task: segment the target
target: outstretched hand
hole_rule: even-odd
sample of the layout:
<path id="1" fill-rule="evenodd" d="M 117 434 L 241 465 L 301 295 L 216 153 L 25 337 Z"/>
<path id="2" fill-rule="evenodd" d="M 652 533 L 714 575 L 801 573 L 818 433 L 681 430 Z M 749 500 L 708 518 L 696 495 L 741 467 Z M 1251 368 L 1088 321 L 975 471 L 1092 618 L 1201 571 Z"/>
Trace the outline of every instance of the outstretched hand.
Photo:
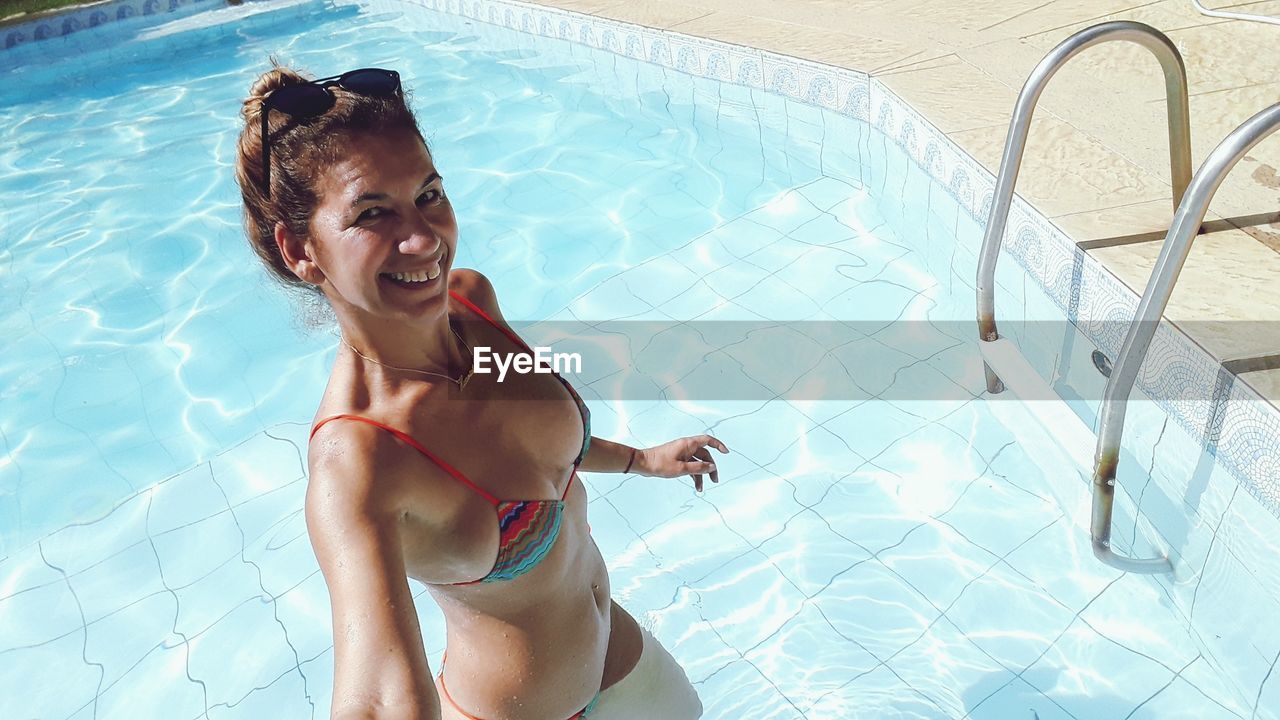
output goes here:
<path id="1" fill-rule="evenodd" d="M 712 447 L 724 455 L 730 451 L 720 440 L 706 434 L 673 440 L 664 444 L 640 451 L 641 460 L 638 468 L 641 473 L 648 476 L 674 478 L 687 474 L 693 476 L 695 489 L 699 492 L 703 491 L 703 474 L 709 474 L 712 481 L 718 483 L 718 470 L 707 447 Z"/>

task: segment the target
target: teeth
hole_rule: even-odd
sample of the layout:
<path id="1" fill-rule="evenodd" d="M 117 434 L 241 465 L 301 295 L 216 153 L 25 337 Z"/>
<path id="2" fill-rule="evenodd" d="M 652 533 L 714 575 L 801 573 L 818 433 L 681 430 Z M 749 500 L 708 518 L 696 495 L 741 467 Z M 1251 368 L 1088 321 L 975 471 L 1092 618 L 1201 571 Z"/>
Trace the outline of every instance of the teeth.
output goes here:
<path id="1" fill-rule="evenodd" d="M 439 259 L 424 270 L 411 273 L 387 273 L 386 275 L 393 279 L 404 282 L 425 282 L 436 279 L 441 275 L 442 271 Z"/>

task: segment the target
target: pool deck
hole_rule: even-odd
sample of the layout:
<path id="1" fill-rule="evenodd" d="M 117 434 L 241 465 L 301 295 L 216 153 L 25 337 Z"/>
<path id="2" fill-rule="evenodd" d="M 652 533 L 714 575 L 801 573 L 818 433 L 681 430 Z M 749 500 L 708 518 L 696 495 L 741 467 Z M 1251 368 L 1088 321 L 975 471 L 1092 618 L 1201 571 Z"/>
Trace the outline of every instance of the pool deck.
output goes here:
<path id="1" fill-rule="evenodd" d="M 1280 26 L 1202 16 L 1188 0 L 1162 0 L 1140 3 L 1109 0 L 993 0 L 977 3 L 954 0 L 698 0 L 692 3 L 663 0 L 538 0 L 539 4 L 764 49 L 865 72 L 884 83 L 993 173 L 997 170 L 1014 101 L 1028 74 L 1050 49 L 1077 30 L 1107 20 L 1136 20 L 1163 30 L 1177 45 L 1186 63 L 1189 83 L 1194 167 L 1198 167 L 1215 145 L 1246 118 L 1280 99 L 1280 81 L 1275 72 Z M 1016 189 L 1135 292 L 1144 289 L 1173 215 L 1162 73 L 1156 60 L 1144 49 L 1125 43 L 1107 43 L 1077 56 L 1053 78 L 1040 100 Z M 1209 231 L 1196 239 L 1165 315 L 1221 361 L 1260 356 L 1272 369 L 1245 372 L 1238 376 L 1280 407 L 1280 144 L 1280 132 L 1259 143 L 1231 172 L 1212 202 L 1206 221 Z M 1234 3 L 1229 0 L 1201 0 L 1207 8 L 1280 17 L 1280 0 Z"/>

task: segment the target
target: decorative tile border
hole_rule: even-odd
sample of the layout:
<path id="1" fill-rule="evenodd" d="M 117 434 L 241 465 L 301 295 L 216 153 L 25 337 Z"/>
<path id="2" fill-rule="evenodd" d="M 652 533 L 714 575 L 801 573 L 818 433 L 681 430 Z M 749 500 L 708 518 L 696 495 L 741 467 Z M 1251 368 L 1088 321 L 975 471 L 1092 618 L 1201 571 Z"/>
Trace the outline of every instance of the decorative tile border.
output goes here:
<path id="1" fill-rule="evenodd" d="M 30 20 L 19 21 L 12 25 L 0 26 L 0 47 L 7 50 L 32 42 L 37 42 L 67 36 L 80 31 L 131 18 L 169 13 L 197 4 L 218 5 L 223 4 L 214 0 L 108 0 L 95 4 L 72 8 L 62 12 L 51 14 L 42 14 Z"/>

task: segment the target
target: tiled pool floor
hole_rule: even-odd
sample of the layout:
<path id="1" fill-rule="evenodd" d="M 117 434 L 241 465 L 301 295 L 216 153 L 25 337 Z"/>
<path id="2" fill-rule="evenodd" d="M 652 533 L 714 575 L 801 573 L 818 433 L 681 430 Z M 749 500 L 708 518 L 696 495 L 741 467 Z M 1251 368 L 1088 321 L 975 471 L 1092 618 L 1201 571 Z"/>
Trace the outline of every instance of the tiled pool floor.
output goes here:
<path id="1" fill-rule="evenodd" d="M 1083 469 L 1045 463 L 1048 451 L 1029 437 L 1018 404 L 984 400 L 973 345 L 954 339 L 926 357 L 907 357 L 867 401 L 604 402 L 600 382 L 582 385 L 599 436 L 645 445 L 709 429 L 734 451 L 719 461 L 723 480 L 697 496 L 686 482 L 585 473 L 593 535 L 610 569 L 614 596 L 674 652 L 699 690 L 709 719 L 792 718 L 1168 719 L 1274 718 L 1266 695 L 1249 699 L 1227 685 L 1198 646 L 1163 584 L 1110 570 L 1093 559 L 1082 523 L 1087 502 Z M 328 598 L 308 541 L 302 512 L 307 425 L 289 422 L 269 428 L 213 459 L 134 495 L 103 518 L 62 529 L 0 563 L 0 663 L 19 672 L 0 674 L 0 716 L 66 718 L 317 718 L 327 716 L 333 663 Z M 779 234 L 757 250 L 796 251 L 797 236 L 810 240 L 793 261 L 829 248 L 803 228 L 840 217 L 837 200 L 858 192 L 829 178 L 805 185 L 752 217 Z M 904 247 L 863 269 L 873 278 L 915 279 L 898 311 L 939 289 L 915 252 Z M 928 376 L 955 384 L 967 398 L 926 402 L 895 399 L 894 386 Z M 707 306 L 749 308 L 771 285 L 759 279 L 707 288 Z M 602 282 L 568 308 L 600 310 L 608 286 L 647 288 L 643 263 Z M 442 620 L 427 597 L 418 609 L 431 665 L 438 668 L 444 640 Z M 750 254 L 720 257 L 730 277 L 755 277 Z M 881 227 L 849 227 L 828 237 L 831 245 L 889 232 Z M 674 297 L 654 305 L 632 295 L 650 313 L 674 312 L 692 302 Z M 820 279 L 790 290 L 803 295 L 823 286 Z M 671 254 L 715 240 L 714 231 Z M 785 268 L 773 265 L 764 274 L 781 282 Z M 833 310 L 835 298 L 813 300 Z"/>

